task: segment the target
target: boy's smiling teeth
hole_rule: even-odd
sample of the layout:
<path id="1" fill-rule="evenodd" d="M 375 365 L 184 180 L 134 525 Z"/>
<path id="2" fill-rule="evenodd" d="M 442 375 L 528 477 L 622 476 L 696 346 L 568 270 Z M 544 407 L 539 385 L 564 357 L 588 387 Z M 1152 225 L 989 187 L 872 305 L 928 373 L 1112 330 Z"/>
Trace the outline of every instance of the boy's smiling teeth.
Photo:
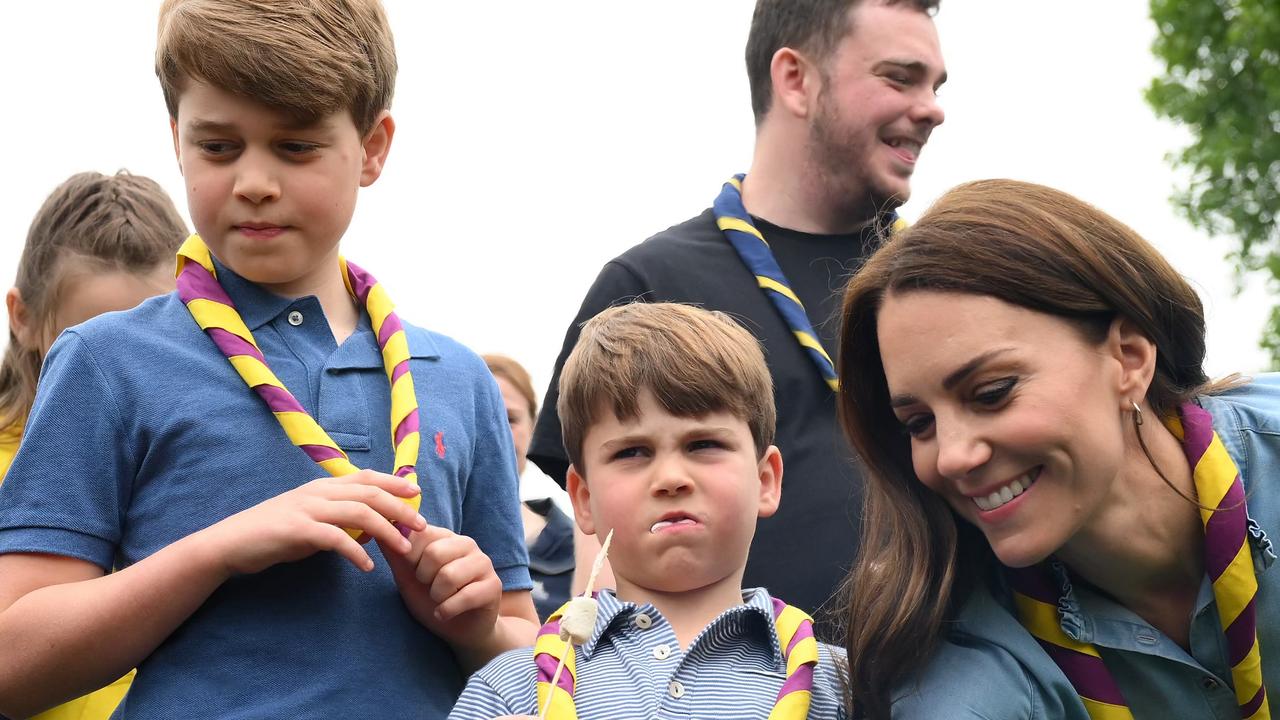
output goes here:
<path id="1" fill-rule="evenodd" d="M 981 511 L 989 511 L 998 508 L 1011 501 L 1016 497 L 1020 495 L 1035 482 L 1042 468 L 1037 467 L 1015 480 L 986 496 L 971 498 Z"/>
<path id="2" fill-rule="evenodd" d="M 651 527 L 650 532 L 655 533 L 667 527 L 676 525 L 695 524 L 696 521 L 688 517 L 682 517 L 663 520 L 654 523 Z"/>

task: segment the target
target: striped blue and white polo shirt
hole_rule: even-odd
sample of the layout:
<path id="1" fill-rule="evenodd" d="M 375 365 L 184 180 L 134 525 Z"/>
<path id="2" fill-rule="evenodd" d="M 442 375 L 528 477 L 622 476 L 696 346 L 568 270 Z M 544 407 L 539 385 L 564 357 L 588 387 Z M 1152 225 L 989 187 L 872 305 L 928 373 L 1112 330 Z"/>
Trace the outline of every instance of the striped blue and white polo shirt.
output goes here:
<path id="1" fill-rule="evenodd" d="M 637 605 L 619 600 L 612 591 L 600 592 L 596 628 L 591 638 L 576 651 L 577 679 L 575 697 L 579 718 L 621 720 L 632 718 L 737 719 L 767 718 L 787 674 L 773 620 L 771 597 L 764 589 L 744 590 L 744 604 L 729 609 L 708 625 L 686 649 L 681 648 L 671 625 L 652 604 Z M 471 677 L 449 720 L 489 720 L 505 714 L 537 715 L 536 670 L 531 647 L 503 653 Z M 844 666 L 844 650 L 820 643 L 809 720 L 845 718 L 838 666 Z"/>

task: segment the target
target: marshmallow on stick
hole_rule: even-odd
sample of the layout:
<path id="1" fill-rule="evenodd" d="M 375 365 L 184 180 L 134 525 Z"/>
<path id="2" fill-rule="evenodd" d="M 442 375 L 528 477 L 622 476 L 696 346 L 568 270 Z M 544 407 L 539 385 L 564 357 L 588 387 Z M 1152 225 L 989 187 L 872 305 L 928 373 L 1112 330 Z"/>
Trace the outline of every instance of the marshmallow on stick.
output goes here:
<path id="1" fill-rule="evenodd" d="M 571 599 L 561 616 L 559 636 L 566 644 L 566 650 L 561 657 L 551 681 L 552 689 L 557 686 L 572 644 L 583 644 L 591 637 L 597 617 L 598 603 L 592 596 L 595 582 L 606 558 L 613 534 L 612 528 L 607 535 L 594 561 L 583 595 Z M 551 703 L 552 696 L 550 693 L 539 715 L 540 720 L 545 718 Z"/>
<path id="2" fill-rule="evenodd" d="M 594 627 L 597 615 L 598 605 L 593 597 L 575 597 L 569 602 L 560 619 L 559 637 L 564 641 L 579 645 L 585 643 L 590 637 Z"/>

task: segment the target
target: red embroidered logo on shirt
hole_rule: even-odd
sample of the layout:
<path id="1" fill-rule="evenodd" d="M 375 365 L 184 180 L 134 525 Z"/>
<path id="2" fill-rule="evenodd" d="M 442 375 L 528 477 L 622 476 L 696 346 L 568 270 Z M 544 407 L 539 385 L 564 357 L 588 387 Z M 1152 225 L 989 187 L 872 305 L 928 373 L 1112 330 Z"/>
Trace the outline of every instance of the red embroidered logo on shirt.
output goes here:
<path id="1" fill-rule="evenodd" d="M 443 431 L 438 431 L 435 435 L 435 447 L 438 458 L 444 459 L 446 449 L 443 440 Z"/>

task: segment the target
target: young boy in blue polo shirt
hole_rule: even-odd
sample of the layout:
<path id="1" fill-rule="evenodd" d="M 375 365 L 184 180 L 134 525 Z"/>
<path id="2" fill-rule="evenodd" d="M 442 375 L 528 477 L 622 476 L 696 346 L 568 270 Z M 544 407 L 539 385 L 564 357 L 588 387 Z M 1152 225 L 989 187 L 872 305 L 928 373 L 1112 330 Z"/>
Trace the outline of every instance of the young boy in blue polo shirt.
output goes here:
<path id="1" fill-rule="evenodd" d="M 500 392 L 479 358 L 448 338 L 399 322 L 376 279 L 339 256 L 338 244 L 352 216 L 357 190 L 378 179 L 396 129 L 388 113 L 396 66 L 391 35 L 378 0 L 305 0 L 287 3 L 251 3 L 238 0 L 168 0 L 162 9 L 156 62 L 196 231 L 179 254 L 178 292 L 67 330 L 49 352 L 24 441 L 0 490 L 0 714 L 21 718 L 111 681 L 136 665 L 137 677 L 118 716 L 126 718 L 337 717 L 437 718 L 449 712 L 468 672 L 505 649 L 532 643 L 536 627 L 520 521 L 514 460 Z"/>
<path id="2" fill-rule="evenodd" d="M 594 630 L 584 643 L 572 647 L 572 661 L 553 686 L 554 669 L 566 651 L 555 621 L 545 626 L 535 648 L 506 652 L 471 677 L 450 720 L 487 720 L 509 714 L 537 715 L 550 696 L 550 718 L 611 718 L 696 717 L 736 719 L 778 717 L 794 720 L 843 717 L 840 683 L 843 652 L 815 642 L 808 617 L 759 589 L 743 589 L 741 583 L 756 520 L 774 513 L 781 498 L 782 458 L 772 442 L 775 423 L 772 381 L 757 340 L 726 316 L 684 305 L 638 303 L 608 309 L 587 322 L 561 373 L 558 409 L 571 466 L 567 481 L 580 528 L 602 538 L 613 531 L 609 555 L 618 590 L 600 592 Z"/>

